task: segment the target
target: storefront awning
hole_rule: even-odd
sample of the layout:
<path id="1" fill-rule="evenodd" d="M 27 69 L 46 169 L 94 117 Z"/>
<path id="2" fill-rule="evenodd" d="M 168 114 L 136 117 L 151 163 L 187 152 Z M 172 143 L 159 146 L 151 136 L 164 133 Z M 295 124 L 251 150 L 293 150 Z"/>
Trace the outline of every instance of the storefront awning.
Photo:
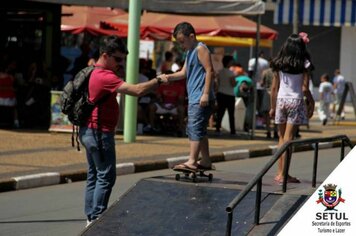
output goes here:
<path id="1" fill-rule="evenodd" d="M 302 25 L 325 26 L 356 26 L 356 0 L 299 0 L 299 23 Z M 295 0 L 277 0 L 274 13 L 274 24 L 292 24 L 293 21 L 294 3 Z"/>
<path id="2" fill-rule="evenodd" d="M 236 15 L 214 16 L 179 15 L 167 13 L 158 13 L 144 12 L 141 17 L 140 38 L 147 38 L 159 40 L 170 40 L 175 26 L 176 25 L 181 22 L 186 21 L 190 22 L 193 26 L 197 35 L 230 37 L 249 38 L 256 38 L 256 23 L 243 16 Z M 127 32 L 129 15 L 127 14 L 121 14 L 104 20 L 101 22 L 103 26 L 109 27 L 117 30 L 121 33 Z M 260 29 L 260 35 L 261 39 L 275 40 L 278 34 L 276 31 L 261 24 Z"/>
<path id="3" fill-rule="evenodd" d="M 236 14 L 249 15 L 264 14 L 265 10 L 265 3 L 261 0 L 191 0 L 142 0 L 142 9 L 153 12 L 160 12 L 182 14 L 195 14 L 199 15 L 224 14 Z M 57 4 L 70 5 L 94 6 L 103 7 L 110 7 L 119 8 L 127 10 L 129 5 L 129 0 L 28 0 L 26 1 L 53 3 Z"/>

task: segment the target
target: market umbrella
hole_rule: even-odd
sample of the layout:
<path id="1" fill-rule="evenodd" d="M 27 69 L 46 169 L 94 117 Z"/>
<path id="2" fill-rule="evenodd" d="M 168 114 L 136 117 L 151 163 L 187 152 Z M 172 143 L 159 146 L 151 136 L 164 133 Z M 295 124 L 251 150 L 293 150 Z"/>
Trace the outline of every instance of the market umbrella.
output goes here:
<path id="1" fill-rule="evenodd" d="M 254 21 L 250 20 L 245 17 L 238 15 L 212 16 L 181 15 L 157 13 L 145 12 L 141 17 L 140 34 L 141 38 L 146 38 L 162 40 L 171 40 L 173 29 L 179 22 L 186 21 L 191 23 L 195 29 L 197 35 L 212 36 L 247 38 L 256 38 L 256 24 Z M 127 13 L 122 15 L 116 16 L 102 21 L 102 25 L 116 29 L 120 33 L 127 31 L 128 23 L 128 17 Z M 261 39 L 275 40 L 278 34 L 275 30 L 265 26 L 261 26 L 260 31 Z"/>
<path id="2" fill-rule="evenodd" d="M 105 19 L 124 14 L 127 12 L 119 9 L 112 9 L 108 7 L 105 8 L 101 7 L 94 7 L 72 6 L 62 6 L 61 29 L 62 32 L 68 32 L 74 34 L 78 34 L 83 32 L 87 32 L 93 35 L 105 35 L 116 34 L 122 36 L 126 37 L 127 33 L 123 35 L 120 35 L 118 31 L 110 29 L 104 29 L 100 27 L 100 21 Z"/>

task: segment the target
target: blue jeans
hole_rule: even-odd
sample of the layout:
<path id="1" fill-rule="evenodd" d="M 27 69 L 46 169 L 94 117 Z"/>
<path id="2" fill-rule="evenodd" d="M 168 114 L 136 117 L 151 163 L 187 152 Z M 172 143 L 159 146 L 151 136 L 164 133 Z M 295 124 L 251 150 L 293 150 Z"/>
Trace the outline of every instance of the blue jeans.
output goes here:
<path id="1" fill-rule="evenodd" d="M 201 107 L 199 103 L 197 104 L 189 104 L 188 107 L 188 119 L 186 131 L 188 136 L 189 140 L 195 141 L 199 141 L 203 139 L 207 134 L 207 128 L 209 119 L 212 113 L 212 103 L 209 105 L 205 107 Z"/>
<path id="2" fill-rule="evenodd" d="M 116 159 L 115 146 L 114 133 L 110 132 L 101 132 L 102 150 L 100 153 L 98 138 L 98 133 L 96 129 L 92 129 L 85 127 L 81 127 L 79 133 L 80 140 L 84 148 L 85 146 L 88 165 L 86 190 L 85 193 L 85 213 L 89 221 L 96 219 L 107 209 L 109 198 L 116 179 Z"/>

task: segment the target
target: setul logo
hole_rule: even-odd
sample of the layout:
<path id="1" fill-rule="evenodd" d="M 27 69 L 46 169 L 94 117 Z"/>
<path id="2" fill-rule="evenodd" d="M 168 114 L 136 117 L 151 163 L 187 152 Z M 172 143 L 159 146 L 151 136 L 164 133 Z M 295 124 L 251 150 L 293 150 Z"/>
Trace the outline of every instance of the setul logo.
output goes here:
<path id="1" fill-rule="evenodd" d="M 317 204 L 321 203 L 327 208 L 324 210 L 333 210 L 337 211 L 338 210 L 334 209 L 340 202 L 344 203 L 345 201 L 346 200 L 341 197 L 342 192 L 340 187 L 337 192 L 337 185 L 333 184 L 328 184 L 323 186 L 325 190 L 319 189 L 319 199 L 317 200 Z"/>

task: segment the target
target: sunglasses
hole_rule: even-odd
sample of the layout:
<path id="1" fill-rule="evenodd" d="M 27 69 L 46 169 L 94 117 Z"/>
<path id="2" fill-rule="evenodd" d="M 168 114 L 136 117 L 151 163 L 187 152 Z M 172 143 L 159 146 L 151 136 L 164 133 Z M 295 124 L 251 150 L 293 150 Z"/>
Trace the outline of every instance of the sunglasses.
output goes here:
<path id="1" fill-rule="evenodd" d="M 113 57 L 116 62 L 119 63 L 123 62 L 125 59 L 125 58 L 118 56 L 110 55 L 108 56 Z"/>

